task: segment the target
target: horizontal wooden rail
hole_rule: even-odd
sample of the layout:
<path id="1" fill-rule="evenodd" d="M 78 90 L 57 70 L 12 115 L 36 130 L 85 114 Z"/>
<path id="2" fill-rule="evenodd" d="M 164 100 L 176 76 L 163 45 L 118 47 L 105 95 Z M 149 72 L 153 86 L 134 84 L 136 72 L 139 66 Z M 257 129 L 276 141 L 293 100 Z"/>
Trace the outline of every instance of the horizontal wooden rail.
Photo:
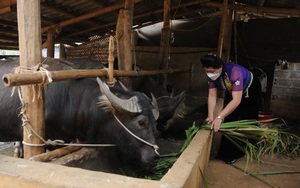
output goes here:
<path id="1" fill-rule="evenodd" d="M 47 77 L 45 72 L 31 72 L 33 73 L 29 73 L 13 74 L 11 73 L 3 75 L 2 79 L 4 83 L 5 86 L 10 87 L 25 85 L 36 84 L 44 84 L 48 83 Z M 103 69 L 85 69 L 83 70 L 78 69 L 74 70 L 69 70 L 53 71 L 49 71 L 48 76 L 49 74 L 53 82 L 66 80 L 73 79 L 88 77 L 96 77 L 107 76 L 107 71 Z M 113 72 L 114 76 L 123 77 L 121 76 L 126 76 L 130 77 L 135 76 L 140 76 L 164 74 L 177 73 L 183 72 L 187 72 L 190 70 L 173 69 L 170 69 L 166 70 L 150 70 L 136 71 L 114 70 Z"/>

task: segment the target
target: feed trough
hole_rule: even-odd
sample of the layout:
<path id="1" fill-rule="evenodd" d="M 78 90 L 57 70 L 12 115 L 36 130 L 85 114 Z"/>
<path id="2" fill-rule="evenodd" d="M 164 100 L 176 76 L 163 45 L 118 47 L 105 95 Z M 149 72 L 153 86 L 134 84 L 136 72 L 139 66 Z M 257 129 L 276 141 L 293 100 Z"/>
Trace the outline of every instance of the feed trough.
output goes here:
<path id="1" fill-rule="evenodd" d="M 201 171 L 204 172 L 209 159 L 212 139 L 210 131 L 204 130 L 200 130 L 195 136 L 189 145 L 165 175 L 159 180 L 151 180 L 131 177 L 123 175 L 105 172 L 84 169 L 76 167 L 76 163 L 73 163 L 73 167 L 69 167 L 62 165 L 47 163 L 37 162 L 0 155 L 0 162 L 1 160 L 0 171 L 1 187 L 30 187 L 34 186 L 47 187 L 98 187 L 146 187 L 200 187 L 202 182 Z"/>

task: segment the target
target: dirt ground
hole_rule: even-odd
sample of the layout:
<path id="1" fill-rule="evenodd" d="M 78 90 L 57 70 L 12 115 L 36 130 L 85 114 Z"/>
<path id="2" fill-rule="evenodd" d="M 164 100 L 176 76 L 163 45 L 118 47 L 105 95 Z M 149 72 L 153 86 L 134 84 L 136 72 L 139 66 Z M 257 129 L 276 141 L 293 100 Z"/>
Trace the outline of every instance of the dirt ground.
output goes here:
<path id="1" fill-rule="evenodd" d="M 237 162 L 232 165 L 227 164 L 223 161 L 212 159 L 209 161 L 208 166 L 205 172 L 205 177 L 207 182 L 208 188 L 218 188 L 222 187 L 227 188 L 267 188 L 271 187 L 290 188 L 300 188 L 300 157 L 294 158 L 272 156 L 262 158 L 263 163 L 258 164 L 258 163 L 254 161 L 247 166 L 247 171 L 251 173 L 264 172 L 276 172 L 297 171 L 298 173 L 291 174 L 269 175 L 259 175 L 257 176 L 271 183 L 274 186 L 271 186 L 244 172 L 234 167 L 235 166 L 245 170 L 246 161 L 246 157 L 240 158 Z"/>

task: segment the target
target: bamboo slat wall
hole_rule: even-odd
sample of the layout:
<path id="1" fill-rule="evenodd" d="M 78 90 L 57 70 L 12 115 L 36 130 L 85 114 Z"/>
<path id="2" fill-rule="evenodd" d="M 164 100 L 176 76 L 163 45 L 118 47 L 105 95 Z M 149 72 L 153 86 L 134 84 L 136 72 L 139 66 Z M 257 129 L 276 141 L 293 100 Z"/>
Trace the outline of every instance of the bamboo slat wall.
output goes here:
<path id="1" fill-rule="evenodd" d="M 108 62 L 108 52 L 109 40 L 109 36 L 108 36 L 104 38 L 97 38 L 88 43 L 85 43 L 80 45 L 76 47 L 67 47 L 66 50 L 66 59 L 89 58 L 88 59 L 100 60 L 99 61 L 103 64 L 107 64 Z M 115 46 L 114 54 L 116 58 L 117 56 L 117 54 L 116 45 Z M 116 43 L 115 36 L 114 35 L 114 39 L 115 45 Z"/>

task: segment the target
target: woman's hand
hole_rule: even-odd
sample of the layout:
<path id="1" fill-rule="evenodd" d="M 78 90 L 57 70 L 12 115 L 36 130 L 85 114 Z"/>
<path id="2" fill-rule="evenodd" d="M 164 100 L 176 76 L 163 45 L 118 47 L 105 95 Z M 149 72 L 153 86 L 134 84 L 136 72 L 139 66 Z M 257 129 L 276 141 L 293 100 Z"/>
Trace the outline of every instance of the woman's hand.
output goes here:
<path id="1" fill-rule="evenodd" d="M 211 124 L 211 129 L 215 130 L 214 131 L 214 132 L 218 132 L 220 128 L 220 126 L 223 121 L 222 119 L 217 117 L 217 118 L 214 119 Z"/>
<path id="2" fill-rule="evenodd" d="M 212 117 L 207 117 L 205 120 L 205 121 L 207 124 L 211 124 L 213 122 L 214 118 Z"/>

